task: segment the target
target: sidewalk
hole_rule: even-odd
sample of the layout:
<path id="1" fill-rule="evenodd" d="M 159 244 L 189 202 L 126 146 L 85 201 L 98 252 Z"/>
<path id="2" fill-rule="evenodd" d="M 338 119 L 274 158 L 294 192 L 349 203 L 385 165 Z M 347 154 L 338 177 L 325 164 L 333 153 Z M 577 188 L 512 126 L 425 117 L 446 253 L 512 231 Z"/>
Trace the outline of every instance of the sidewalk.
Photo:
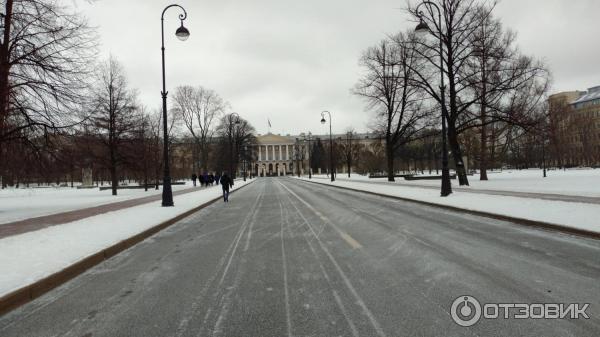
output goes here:
<path id="1" fill-rule="evenodd" d="M 24 303 L 59 285 L 99 263 L 140 242 L 166 228 L 193 215 L 201 209 L 215 202 L 222 202 L 222 193 L 220 187 L 179 190 L 174 207 L 161 207 L 160 195 L 149 198 L 140 198 L 122 203 L 114 207 L 105 208 L 106 213 L 91 215 L 95 210 L 82 209 L 78 220 L 56 225 L 47 225 L 31 226 L 30 231 L 17 235 L 12 235 L 0 239 L 0 264 L 3 268 L 0 278 L 0 312 L 16 303 Z M 234 193 L 255 180 L 237 181 L 230 192 Z M 235 207 L 236 201 L 235 195 L 225 207 Z"/>
<path id="2" fill-rule="evenodd" d="M 600 197 L 577 196 L 573 195 L 559 194 L 528 192 L 508 191 L 502 190 L 482 189 L 467 187 L 459 187 L 454 179 L 452 189 L 457 192 L 463 192 L 481 194 L 527 198 L 568 202 L 593 204 L 600 205 Z M 365 184 L 383 184 L 413 188 L 439 190 L 441 186 L 436 186 L 413 183 L 408 184 L 403 181 L 389 182 L 386 180 L 377 179 L 371 180 L 361 180 L 338 176 L 336 179 L 342 181 Z M 318 177 L 312 177 L 315 179 L 328 179 L 330 178 Z"/>
<path id="3" fill-rule="evenodd" d="M 105 213 L 116 211 L 141 205 L 156 201 L 161 200 L 162 194 L 156 194 L 154 195 L 122 201 L 104 204 L 93 207 L 88 207 L 75 210 L 43 216 L 35 217 L 8 223 L 0 224 L 0 239 L 29 232 L 38 230 L 49 227 L 76 221 Z M 198 187 L 194 187 L 183 190 L 173 192 L 174 197 L 198 191 L 207 188 Z"/>

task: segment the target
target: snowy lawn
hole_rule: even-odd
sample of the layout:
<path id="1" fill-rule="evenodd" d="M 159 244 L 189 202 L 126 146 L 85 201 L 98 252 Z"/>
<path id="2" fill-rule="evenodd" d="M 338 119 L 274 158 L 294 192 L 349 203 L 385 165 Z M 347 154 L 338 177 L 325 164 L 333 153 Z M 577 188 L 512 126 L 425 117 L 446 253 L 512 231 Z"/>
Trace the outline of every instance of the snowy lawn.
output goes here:
<path id="1" fill-rule="evenodd" d="M 174 197 L 175 207 L 161 207 L 159 201 L 108 213 L 65 224 L 5 238 L 0 241 L 0 297 L 59 271 L 83 259 L 132 236 L 175 217 L 222 195 L 221 188 L 215 187 Z M 236 180 L 233 190 L 252 182 Z"/>
<path id="2" fill-rule="evenodd" d="M 547 171 L 547 178 L 543 178 L 542 174 L 542 170 L 536 169 L 520 170 L 491 171 L 488 174 L 489 181 L 480 181 L 478 174 L 469 177 L 469 182 L 471 186 L 465 186 L 465 188 L 473 189 L 539 193 L 595 197 L 600 197 L 600 169 L 570 169 L 565 171 L 561 170 L 551 170 Z M 387 182 L 386 178 L 370 179 L 366 176 L 354 174 L 349 179 L 346 174 L 338 173 L 337 180 L 350 181 L 358 180 L 378 183 Z M 440 186 L 440 181 L 419 180 L 417 181 L 407 181 L 402 178 L 396 178 L 396 184 L 409 186 L 416 185 Z M 454 187 L 458 187 L 457 181 L 453 179 L 452 183 Z M 314 175 L 318 178 L 328 178 L 324 175 Z M 425 172 L 427 176 L 428 171 Z"/>
<path id="3" fill-rule="evenodd" d="M 112 196 L 110 190 L 101 191 L 97 188 L 91 189 L 80 189 L 65 187 L 51 187 L 49 188 L 21 188 L 17 189 L 11 188 L 0 190 L 0 224 L 12 222 L 30 218 L 54 214 L 116 202 L 145 197 L 162 193 L 162 187 L 158 190 L 150 189 L 146 192 L 142 189 L 129 189 L 118 190 L 118 196 Z M 189 181 L 186 185 L 173 185 L 173 191 L 177 191 L 193 187 Z"/>
<path id="4" fill-rule="evenodd" d="M 313 179 L 314 182 L 329 185 L 333 185 L 392 196 L 400 197 L 443 205 L 458 207 L 465 209 L 496 214 L 537 221 L 596 232 L 600 232 L 600 205 L 555 201 L 527 198 L 501 196 L 469 193 L 464 191 L 457 192 L 446 198 L 440 197 L 438 190 L 424 188 L 408 187 L 401 184 L 396 185 L 375 183 L 371 184 L 343 180 L 341 178 L 332 183 L 325 179 Z M 305 176 L 302 180 L 309 180 Z"/>

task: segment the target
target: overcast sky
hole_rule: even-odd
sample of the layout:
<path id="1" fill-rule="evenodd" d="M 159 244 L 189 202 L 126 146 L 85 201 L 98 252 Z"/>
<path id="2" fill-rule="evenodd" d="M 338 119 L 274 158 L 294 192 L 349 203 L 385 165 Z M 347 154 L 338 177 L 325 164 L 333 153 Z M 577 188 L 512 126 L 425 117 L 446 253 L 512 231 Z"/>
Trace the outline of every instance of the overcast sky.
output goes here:
<path id="1" fill-rule="evenodd" d="M 387 35 L 413 27 L 403 9 L 405 0 L 186 0 L 178 0 L 189 12 L 185 24 L 192 34 L 187 42 L 181 42 L 173 35 L 179 24 L 177 8 L 172 8 L 166 13 L 165 26 L 167 62 L 167 88 L 172 94 L 177 85 L 201 85 L 215 90 L 231 104 L 233 110 L 251 122 L 259 133 L 267 133 L 267 119 L 271 120 L 273 133 L 294 134 L 302 132 L 325 133 L 326 129 L 320 123 L 320 112 L 325 109 L 332 112 L 334 132 L 342 132 L 351 127 L 358 131 L 366 131 L 372 114 L 365 110 L 365 102 L 349 93 L 360 74 L 358 59 L 362 51 Z M 600 84 L 600 51 L 598 19 L 600 0 L 502 0 L 495 13 L 508 26 L 519 33 L 518 42 L 524 52 L 547 60 L 553 72 L 554 83 L 552 91 L 581 90 Z M 131 86 L 139 90 L 142 102 L 151 108 L 159 107 L 161 100 L 160 16 L 162 9 L 173 1 L 151 0 L 100 0 L 91 4 L 76 4 L 93 25 L 99 27 L 102 55 L 114 55 L 125 67 Z"/>

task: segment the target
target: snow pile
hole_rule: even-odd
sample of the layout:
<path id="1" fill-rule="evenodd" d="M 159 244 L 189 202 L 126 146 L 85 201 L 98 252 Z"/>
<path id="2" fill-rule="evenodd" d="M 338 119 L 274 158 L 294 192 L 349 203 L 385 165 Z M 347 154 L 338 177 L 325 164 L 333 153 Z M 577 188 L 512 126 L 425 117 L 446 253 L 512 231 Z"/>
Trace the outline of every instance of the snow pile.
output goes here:
<path id="1" fill-rule="evenodd" d="M 600 169 L 570 169 L 565 171 L 561 170 L 547 170 L 547 178 L 543 178 L 542 170 L 536 169 L 529 170 L 515 170 L 493 171 L 488 172 L 489 181 L 480 181 L 478 174 L 469 177 L 469 182 L 471 186 L 459 187 L 470 189 L 508 191 L 534 193 L 541 193 L 595 197 L 600 197 Z M 336 178 L 337 180 L 348 181 L 367 181 L 375 183 L 388 183 L 386 178 L 370 179 L 366 176 L 356 174 L 352 174 L 350 179 L 346 174 L 339 173 Z M 396 178 L 396 184 L 408 186 L 440 186 L 440 180 L 427 180 L 407 181 L 402 178 Z M 327 179 L 326 175 L 314 175 L 315 178 L 320 178 Z M 452 180 L 453 187 L 458 187 L 457 180 Z M 429 175 L 427 170 L 424 175 Z"/>
<path id="2" fill-rule="evenodd" d="M 125 189 L 119 190 L 117 196 L 112 196 L 110 190 L 101 191 L 97 188 L 91 189 L 86 189 L 62 188 L 52 187 L 50 188 L 32 188 L 8 189 L 0 190 L 0 224 L 12 222 L 34 217 L 38 217 L 86 208 L 133 199 L 146 197 L 162 193 L 162 188 L 158 190 L 151 188 L 146 192 L 142 189 Z M 189 181 L 187 185 L 173 185 L 173 191 L 177 191 L 191 188 Z"/>
<path id="3" fill-rule="evenodd" d="M 142 205 L 108 213 L 57 226 L 49 227 L 36 231 L 0 239 L 0 297 L 59 271 L 89 256 L 152 227 L 169 220 L 198 206 L 222 195 L 221 188 L 214 187 L 174 197 L 175 207 L 161 207 L 161 200 Z M 235 181 L 234 190 L 251 182 Z"/>
<path id="4" fill-rule="evenodd" d="M 342 179 L 339 179 L 332 183 L 328 180 L 319 178 L 312 180 L 321 184 L 338 186 L 387 195 L 466 209 L 475 211 L 484 212 L 537 221 L 578 229 L 596 232 L 600 232 L 600 205 L 557 201 L 552 201 L 529 198 L 476 194 L 463 191 L 458 191 L 446 198 L 441 198 L 439 190 L 405 186 L 401 184 L 392 184 L 355 182 Z M 305 176 L 302 180 L 309 180 Z"/>

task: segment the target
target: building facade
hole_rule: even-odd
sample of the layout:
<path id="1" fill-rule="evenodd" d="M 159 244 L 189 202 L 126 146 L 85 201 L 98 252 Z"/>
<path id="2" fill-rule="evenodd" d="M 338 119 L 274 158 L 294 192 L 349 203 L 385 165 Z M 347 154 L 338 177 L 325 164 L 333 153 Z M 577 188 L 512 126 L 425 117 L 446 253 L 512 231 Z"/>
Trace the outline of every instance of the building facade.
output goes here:
<path id="1" fill-rule="evenodd" d="M 255 161 L 251 166 L 253 175 L 258 176 L 266 176 L 303 175 L 308 174 L 311 161 L 311 151 L 309 150 L 316 141 L 320 140 L 328 152 L 329 135 L 310 135 L 309 138 L 306 134 L 281 136 L 269 133 L 265 135 L 257 135 L 256 140 L 256 144 L 252 151 Z M 336 144 L 350 144 L 355 147 L 362 146 L 369 146 L 374 142 L 380 142 L 379 138 L 375 137 L 371 134 L 353 134 L 350 140 L 347 134 L 341 135 L 333 135 L 333 139 Z M 348 170 L 343 159 L 339 157 L 336 161 L 337 173 L 347 173 Z M 311 173 L 318 174 L 323 173 L 328 171 L 328 167 L 318 167 L 311 171 Z M 354 170 L 351 166 L 350 171 Z M 313 161 L 313 168 L 315 164 Z"/>
<path id="2" fill-rule="evenodd" d="M 600 85 L 583 91 L 562 92 L 549 97 L 550 119 L 551 141 L 555 158 L 555 164 L 563 166 L 600 166 Z"/>

